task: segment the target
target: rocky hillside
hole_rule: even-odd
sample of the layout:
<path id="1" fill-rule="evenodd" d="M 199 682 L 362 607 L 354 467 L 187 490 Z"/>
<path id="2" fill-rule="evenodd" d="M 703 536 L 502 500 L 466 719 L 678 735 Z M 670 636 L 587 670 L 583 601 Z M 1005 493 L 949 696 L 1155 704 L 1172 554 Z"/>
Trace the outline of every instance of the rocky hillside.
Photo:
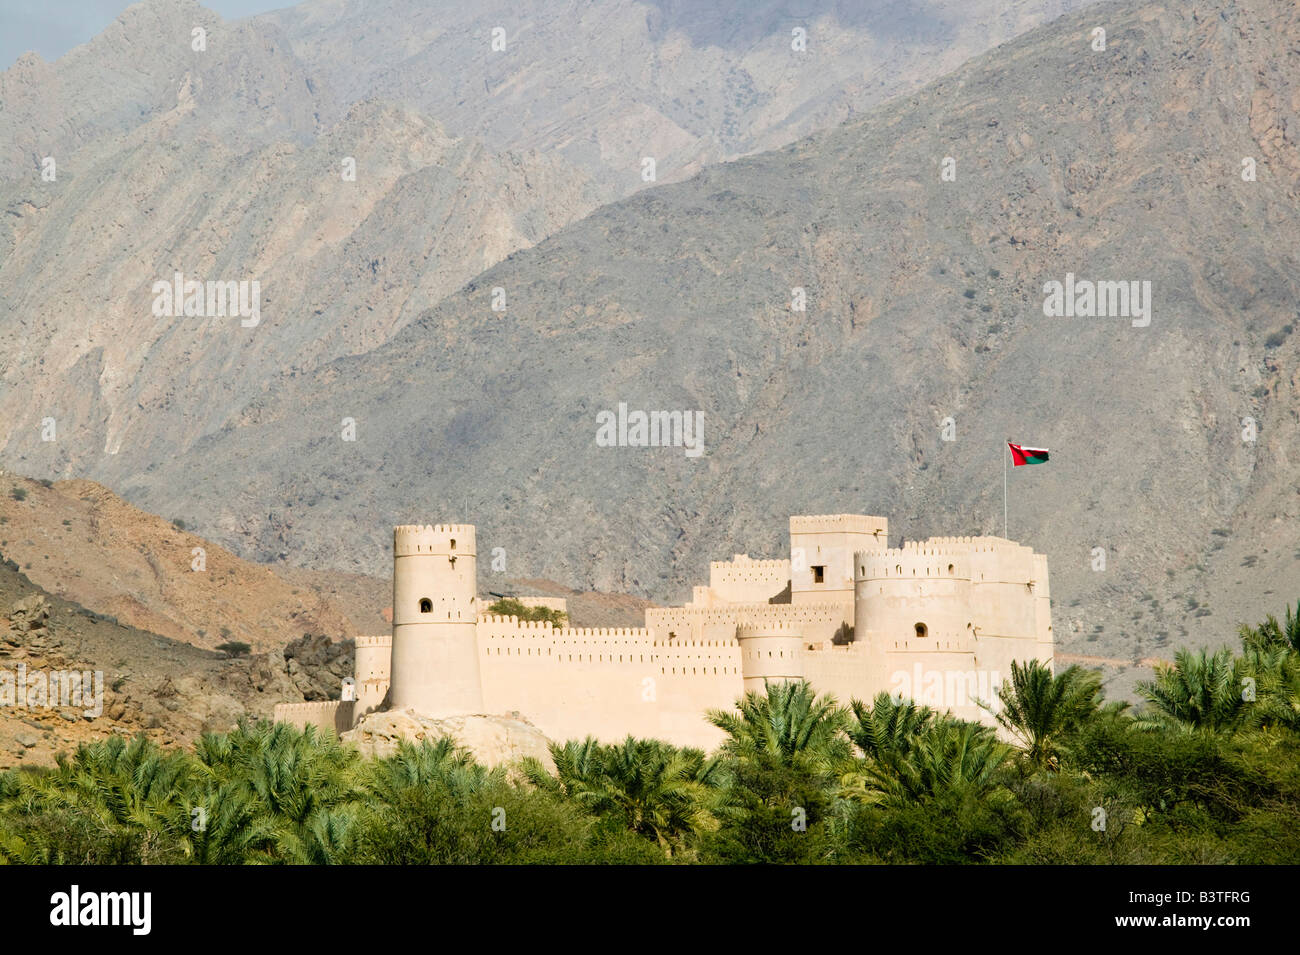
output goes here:
<path id="1" fill-rule="evenodd" d="M 924 4 L 814 2 L 796 18 L 775 4 L 722 3 L 706 8 L 624 0 L 599 5 L 542 3 L 313 3 L 246 21 L 228 22 L 190 0 L 148 0 L 129 9 L 101 35 L 52 64 L 28 55 L 0 75 L 0 451 L 7 466 L 50 478 L 89 477 L 115 487 L 231 423 L 278 375 L 306 375 L 333 358 L 371 351 L 485 269 L 589 213 L 600 202 L 646 187 L 640 160 L 653 155 L 659 182 L 687 176 L 703 163 L 786 142 L 938 75 L 978 51 L 1077 5 L 1080 0 L 928 0 Z M 156 286 L 178 276 L 197 282 L 241 282 L 258 315 L 236 320 L 207 305 L 159 317 Z M 491 53 L 491 26 L 505 24 L 506 50 Z M 263 515 L 280 502 L 244 500 L 250 515 Z M 807 50 L 791 50 L 794 28 L 807 29 Z"/>
<path id="2" fill-rule="evenodd" d="M 351 672 L 352 641 L 331 641 L 324 637 L 305 637 L 275 651 L 234 659 L 126 625 L 48 593 L 31 582 L 10 560 L 0 560 L 0 677 L 10 694 L 21 675 L 30 687 L 46 686 L 54 673 L 89 671 L 88 698 L 76 703 L 69 697 L 32 696 L 23 706 L 10 697 L 0 709 L 0 770 L 25 765 L 52 765 L 57 753 L 74 750 L 78 744 L 116 733 L 143 733 L 162 743 L 190 743 L 203 731 L 225 731 L 242 716 L 269 718 L 276 702 L 337 698 L 342 678 Z"/>
<path id="3" fill-rule="evenodd" d="M 281 563 L 269 566 L 252 563 L 186 530 L 186 519 L 179 515 L 169 520 L 137 509 L 94 481 L 39 481 L 0 472 L 0 554 L 14 562 L 38 587 L 122 624 L 210 650 L 228 641 L 247 642 L 255 652 L 283 649 L 288 643 L 321 637 L 338 642 L 362 634 L 387 633 L 391 625 L 391 567 L 374 576 L 328 570 L 314 570 Z M 582 626 L 640 626 L 648 601 L 627 595 L 581 591 L 544 579 L 521 580 L 506 573 L 492 573 L 490 561 L 485 561 L 484 592 L 565 597 L 573 623 Z"/>
<path id="4" fill-rule="evenodd" d="M 773 0 L 649 0 L 591 3 L 574 0 L 480 0 L 472 5 L 452 0 L 310 0 L 251 21 L 274 26 L 288 39 L 297 58 L 343 103 L 371 97 L 408 105 L 498 149 L 530 148 L 558 154 L 600 183 L 612 197 L 643 188 L 642 160 L 655 158 L 657 182 L 677 181 L 711 163 L 786 144 L 945 74 L 978 53 L 1094 0 L 811 0 L 794 6 Z"/>
<path id="5" fill-rule="evenodd" d="M 1124 660 L 1227 639 L 1240 619 L 1254 620 L 1300 595 L 1300 503 L 1293 459 L 1300 405 L 1296 336 L 1300 219 L 1300 11 L 1265 0 L 1200 0 L 1184 4 L 1115 2 L 1066 17 L 983 56 L 938 82 L 824 134 L 617 202 L 495 266 L 377 350 L 278 381 L 248 402 L 237 424 L 122 484 L 128 496 L 166 514 L 184 506 L 205 532 L 245 553 L 376 573 L 388 562 L 387 525 L 444 516 L 478 523 L 480 552 L 503 546 L 513 572 L 678 601 L 718 555 L 780 553 L 788 513 L 862 510 L 889 515 L 894 535 L 1001 532 L 1003 438 L 1051 448 L 1052 462 L 1010 474 L 1010 534 L 1049 555 L 1058 637 L 1068 650 Z M 702 410 L 705 452 L 596 445 L 597 415 L 623 402 L 631 409 Z M 1152 319 L 1044 316 L 1044 284 L 1067 278 L 1152 283 Z M 508 289 L 508 313 L 490 310 L 491 288 Z M 357 441 L 340 440 L 342 417 L 356 419 Z M 1105 23 L 1106 50 L 1094 51 L 1091 30 Z M 807 311 L 791 310 L 793 288 L 806 289 Z M 1243 156 L 1256 161 L 1255 181 L 1243 181 Z M 956 181 L 942 180 L 945 156 L 955 160 Z"/>
<path id="6" fill-rule="evenodd" d="M 339 639 L 388 630 L 382 615 L 391 598 L 390 579 L 296 571 L 292 581 L 266 567 L 247 562 L 223 548 L 184 530 L 184 518 L 169 521 L 131 506 L 100 485 L 80 480 L 45 484 L 8 474 L 0 477 L 0 554 L 15 562 L 32 582 L 45 590 L 133 628 L 209 650 L 227 641 L 247 642 L 256 653 L 282 648 L 288 643 L 314 634 Z"/>

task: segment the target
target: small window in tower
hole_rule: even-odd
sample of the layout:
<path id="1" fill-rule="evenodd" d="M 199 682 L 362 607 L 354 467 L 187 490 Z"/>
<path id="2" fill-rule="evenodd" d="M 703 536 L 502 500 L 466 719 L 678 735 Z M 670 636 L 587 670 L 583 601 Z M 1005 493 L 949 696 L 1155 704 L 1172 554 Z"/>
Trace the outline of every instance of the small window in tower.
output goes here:
<path id="1" fill-rule="evenodd" d="M 928 636 L 928 628 L 926 624 L 922 622 L 917 622 L 914 627 L 916 637 L 920 638 L 924 638 Z"/>
<path id="2" fill-rule="evenodd" d="M 814 583 L 824 583 L 824 573 L 825 569 L 824 565 L 816 565 L 811 567 L 813 574 L 813 579 Z"/>
<path id="3" fill-rule="evenodd" d="M 454 539 L 450 539 L 450 549 L 455 550 L 456 548 L 456 540 Z"/>
<path id="4" fill-rule="evenodd" d="M 421 613 L 428 613 L 432 612 L 432 601 L 428 598 L 421 598 L 419 602 L 419 609 Z"/>

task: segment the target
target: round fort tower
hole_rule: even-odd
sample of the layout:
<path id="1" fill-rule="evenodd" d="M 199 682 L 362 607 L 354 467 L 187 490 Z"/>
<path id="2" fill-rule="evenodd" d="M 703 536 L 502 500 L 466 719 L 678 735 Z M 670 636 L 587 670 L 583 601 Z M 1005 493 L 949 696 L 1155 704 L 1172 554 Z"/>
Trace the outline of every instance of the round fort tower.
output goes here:
<path id="1" fill-rule="evenodd" d="M 800 680 L 804 678 L 803 639 L 800 629 L 791 624 L 774 622 L 759 624 L 742 623 L 738 628 L 736 636 L 741 650 L 741 664 L 744 692 L 766 693 L 766 684 Z"/>
<path id="2" fill-rule="evenodd" d="M 371 712 L 381 709 L 388 692 L 390 677 L 392 639 L 391 634 L 359 636 L 355 639 L 355 651 L 354 672 L 357 692 L 354 713 L 356 719 Z"/>
<path id="3" fill-rule="evenodd" d="M 390 709 L 412 708 L 427 716 L 482 712 L 483 698 L 478 661 L 476 586 L 476 546 L 474 525 L 402 525 L 394 529 L 394 567 L 393 622 L 389 701 Z"/>

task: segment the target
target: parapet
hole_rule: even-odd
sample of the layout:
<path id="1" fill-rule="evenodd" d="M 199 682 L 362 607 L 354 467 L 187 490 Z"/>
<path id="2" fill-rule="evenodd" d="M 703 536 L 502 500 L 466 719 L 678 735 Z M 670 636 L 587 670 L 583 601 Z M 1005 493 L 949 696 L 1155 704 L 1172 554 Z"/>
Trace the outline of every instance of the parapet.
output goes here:
<path id="1" fill-rule="evenodd" d="M 354 701 L 331 700 L 296 703 L 277 704 L 273 711 L 273 721 L 289 723 L 300 730 L 310 725 L 322 730 L 340 734 L 352 728 L 354 717 Z"/>
<path id="2" fill-rule="evenodd" d="M 504 616 L 483 611 L 478 614 L 477 622 L 486 627 L 485 636 L 494 637 L 503 632 L 510 631 L 544 631 L 548 633 L 558 629 L 550 620 L 522 620 L 512 615 Z"/>
<path id="3" fill-rule="evenodd" d="M 434 525 L 399 525 L 394 528 L 394 553 L 396 557 L 429 554 L 452 556 L 457 555 L 476 556 L 475 526 L 470 524 L 438 524 Z"/>
<path id="4" fill-rule="evenodd" d="M 355 647 L 359 649 L 366 649 L 391 647 L 392 641 L 391 634 L 383 634 L 379 635 L 373 635 L 359 636 L 355 638 Z"/>
<path id="5" fill-rule="evenodd" d="M 886 536 L 888 531 L 887 519 L 881 516 L 850 514 L 833 514 L 829 515 L 797 515 L 789 517 L 789 530 L 791 535 L 823 533 L 853 533 Z"/>
<path id="6" fill-rule="evenodd" d="M 801 639 L 803 628 L 791 622 L 783 621 L 743 621 L 738 625 L 737 638 L 741 640 L 769 638 L 784 638 Z"/>
<path id="7" fill-rule="evenodd" d="M 1000 550 L 1015 550 L 1028 546 L 1004 538 L 988 536 L 939 536 L 920 540 L 906 541 L 902 548 L 893 548 L 885 546 L 869 548 L 859 553 L 870 555 L 908 556 L 933 556 L 951 554 L 967 554 Z"/>
<path id="8" fill-rule="evenodd" d="M 1013 562 L 1025 560 L 1025 554 L 1032 554 L 1032 548 L 1000 537 L 971 536 L 967 537 L 939 537 L 906 542 L 902 548 L 874 547 L 856 552 L 854 556 L 855 580 L 899 577 L 946 577 L 974 579 L 974 569 L 988 566 L 988 561 L 1007 559 Z"/>
<path id="9" fill-rule="evenodd" d="M 556 632 L 556 638 L 562 641 L 604 642 L 649 641 L 652 637 L 651 632 L 645 628 L 563 628 Z"/>
<path id="10" fill-rule="evenodd" d="M 742 567 L 757 570 L 781 570 L 788 567 L 789 560 L 785 558 L 771 559 L 755 559 L 746 554 L 736 554 L 731 560 L 715 561 L 710 562 L 710 570 L 724 570 L 737 569 Z"/>

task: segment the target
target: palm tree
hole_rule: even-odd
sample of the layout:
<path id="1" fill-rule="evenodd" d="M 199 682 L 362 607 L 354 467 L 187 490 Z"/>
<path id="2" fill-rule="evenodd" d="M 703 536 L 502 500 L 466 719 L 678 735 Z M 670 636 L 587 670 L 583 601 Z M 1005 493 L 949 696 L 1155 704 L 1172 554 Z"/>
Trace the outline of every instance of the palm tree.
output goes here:
<path id="1" fill-rule="evenodd" d="M 725 755 L 741 761 L 772 762 L 787 768 L 805 767 L 829 771 L 851 759 L 852 751 L 845 733 L 849 721 L 832 696 L 817 697 L 809 684 L 803 681 L 768 684 L 766 693 L 749 692 L 737 703 L 738 713 L 712 709 L 708 713 L 708 720 L 728 735 L 721 750 Z"/>
<path id="2" fill-rule="evenodd" d="M 941 797 L 968 797 L 984 798 L 1001 784 L 1000 773 L 1010 758 L 1011 748 L 997 740 L 990 728 L 966 721 L 940 720 L 915 739 L 906 751 L 887 751 L 880 762 L 868 765 L 866 772 L 872 788 L 882 796 L 885 803 L 902 806 Z"/>
<path id="3" fill-rule="evenodd" d="M 875 698 L 870 707 L 856 699 L 851 701 L 850 708 L 853 718 L 847 729 L 848 735 L 868 759 L 879 761 L 892 754 L 905 755 L 919 736 L 931 728 L 940 717 L 934 710 L 905 697 L 894 698 L 882 691 Z"/>
<path id="4" fill-rule="evenodd" d="M 1255 697 L 1246 713 L 1248 723 L 1255 728 L 1282 727 L 1300 731 L 1300 654 L 1283 650 L 1248 650 L 1242 663 L 1242 671 L 1255 681 Z"/>
<path id="5" fill-rule="evenodd" d="M 29 823 L 22 833 L 9 832 L 3 851 L 32 862 L 75 862 L 156 863 L 176 861 L 183 856 L 188 820 L 181 810 L 194 766 L 186 753 L 166 752 L 142 735 L 130 740 L 117 736 L 79 747 L 71 757 L 61 755 L 54 771 L 9 776 L 2 794 L 9 809 Z"/>
<path id="6" fill-rule="evenodd" d="M 1264 623 L 1254 628 L 1243 624 L 1238 631 L 1245 649 L 1279 649 L 1293 653 L 1300 653 L 1300 602 L 1298 602 L 1294 614 L 1289 606 L 1285 610 L 1284 622 L 1280 623 L 1273 614 L 1267 615 Z"/>
<path id="7" fill-rule="evenodd" d="M 195 745 L 197 793 L 194 798 L 209 822 L 190 838 L 196 858 L 220 857 L 226 861 L 271 861 L 304 863 L 322 855 L 317 830 L 320 814 L 335 812 L 331 831 L 336 837 L 351 814 L 343 810 L 355 799 L 358 756 L 355 750 L 341 746 L 333 736 L 320 736 L 311 725 L 300 731 L 288 724 L 263 721 L 253 724 L 243 720 L 227 734 L 204 734 Z"/>
<path id="8" fill-rule="evenodd" d="M 1173 724 L 1196 729 L 1230 730 L 1240 725 L 1246 713 L 1246 701 L 1243 691 L 1244 668 L 1241 660 L 1235 659 L 1229 649 L 1225 648 L 1211 655 L 1205 649 L 1194 654 L 1187 650 L 1178 650 L 1173 666 L 1164 665 L 1157 667 L 1155 680 L 1140 682 L 1137 687 L 1138 691 L 1155 709 L 1154 718 L 1141 721 L 1147 727 Z"/>
<path id="9" fill-rule="evenodd" d="M 1011 665 L 1011 679 L 1000 686 L 998 693 L 1001 708 L 994 713 L 997 723 L 1009 732 L 1020 744 L 1030 765 L 1037 768 L 1057 768 L 1063 739 L 1098 713 L 1103 702 L 1100 675 L 1074 666 L 1054 676 L 1047 665 L 1034 660 L 1022 665 L 1014 661 Z"/>
<path id="10" fill-rule="evenodd" d="M 1256 728 L 1277 726 L 1300 729 L 1300 602 L 1294 614 L 1289 606 L 1281 623 L 1272 615 L 1267 616 L 1264 623 L 1257 627 L 1242 625 L 1238 630 L 1244 648 L 1241 666 L 1242 675 L 1254 681 L 1254 699 L 1245 693 L 1247 703 L 1251 704 L 1246 715 L 1247 721 Z"/>
<path id="11" fill-rule="evenodd" d="M 547 746 L 556 771 L 553 776 L 537 758 L 528 757 L 523 760 L 522 766 L 525 777 L 536 787 L 557 796 L 578 801 L 600 775 L 603 765 L 603 747 L 592 735 L 581 741 L 571 740 L 563 744 L 551 743 Z"/>
<path id="12" fill-rule="evenodd" d="M 372 762 L 367 768 L 362 781 L 362 788 L 378 801 L 392 805 L 404 791 L 437 785 L 458 796 L 481 792 L 488 787 L 504 783 L 506 775 L 504 768 L 488 769 L 476 762 L 472 754 L 450 737 L 444 737 L 434 742 L 422 741 L 417 744 L 402 740 L 392 755 Z"/>
<path id="13" fill-rule="evenodd" d="M 818 697 L 806 682 L 767 684 L 766 693 L 748 692 L 737 704 L 737 711 L 710 710 L 708 719 L 728 735 L 719 751 L 728 783 L 720 790 L 715 810 L 721 828 L 707 842 L 714 859 L 772 863 L 825 861 L 835 849 L 830 827 L 843 800 L 840 774 L 852 766 L 853 747 L 845 732 L 849 718 L 830 696 Z"/>
<path id="14" fill-rule="evenodd" d="M 594 815 L 618 818 L 628 830 L 653 839 L 670 857 L 693 835 L 711 826 L 712 821 L 704 805 L 706 791 L 717 781 L 717 761 L 708 759 L 702 751 L 690 748 L 680 749 L 658 740 L 639 740 L 629 735 L 623 743 L 602 747 L 594 738 L 549 746 L 557 774 L 553 776 L 534 759 L 525 763 L 525 774 L 538 787 L 575 802 Z"/>

